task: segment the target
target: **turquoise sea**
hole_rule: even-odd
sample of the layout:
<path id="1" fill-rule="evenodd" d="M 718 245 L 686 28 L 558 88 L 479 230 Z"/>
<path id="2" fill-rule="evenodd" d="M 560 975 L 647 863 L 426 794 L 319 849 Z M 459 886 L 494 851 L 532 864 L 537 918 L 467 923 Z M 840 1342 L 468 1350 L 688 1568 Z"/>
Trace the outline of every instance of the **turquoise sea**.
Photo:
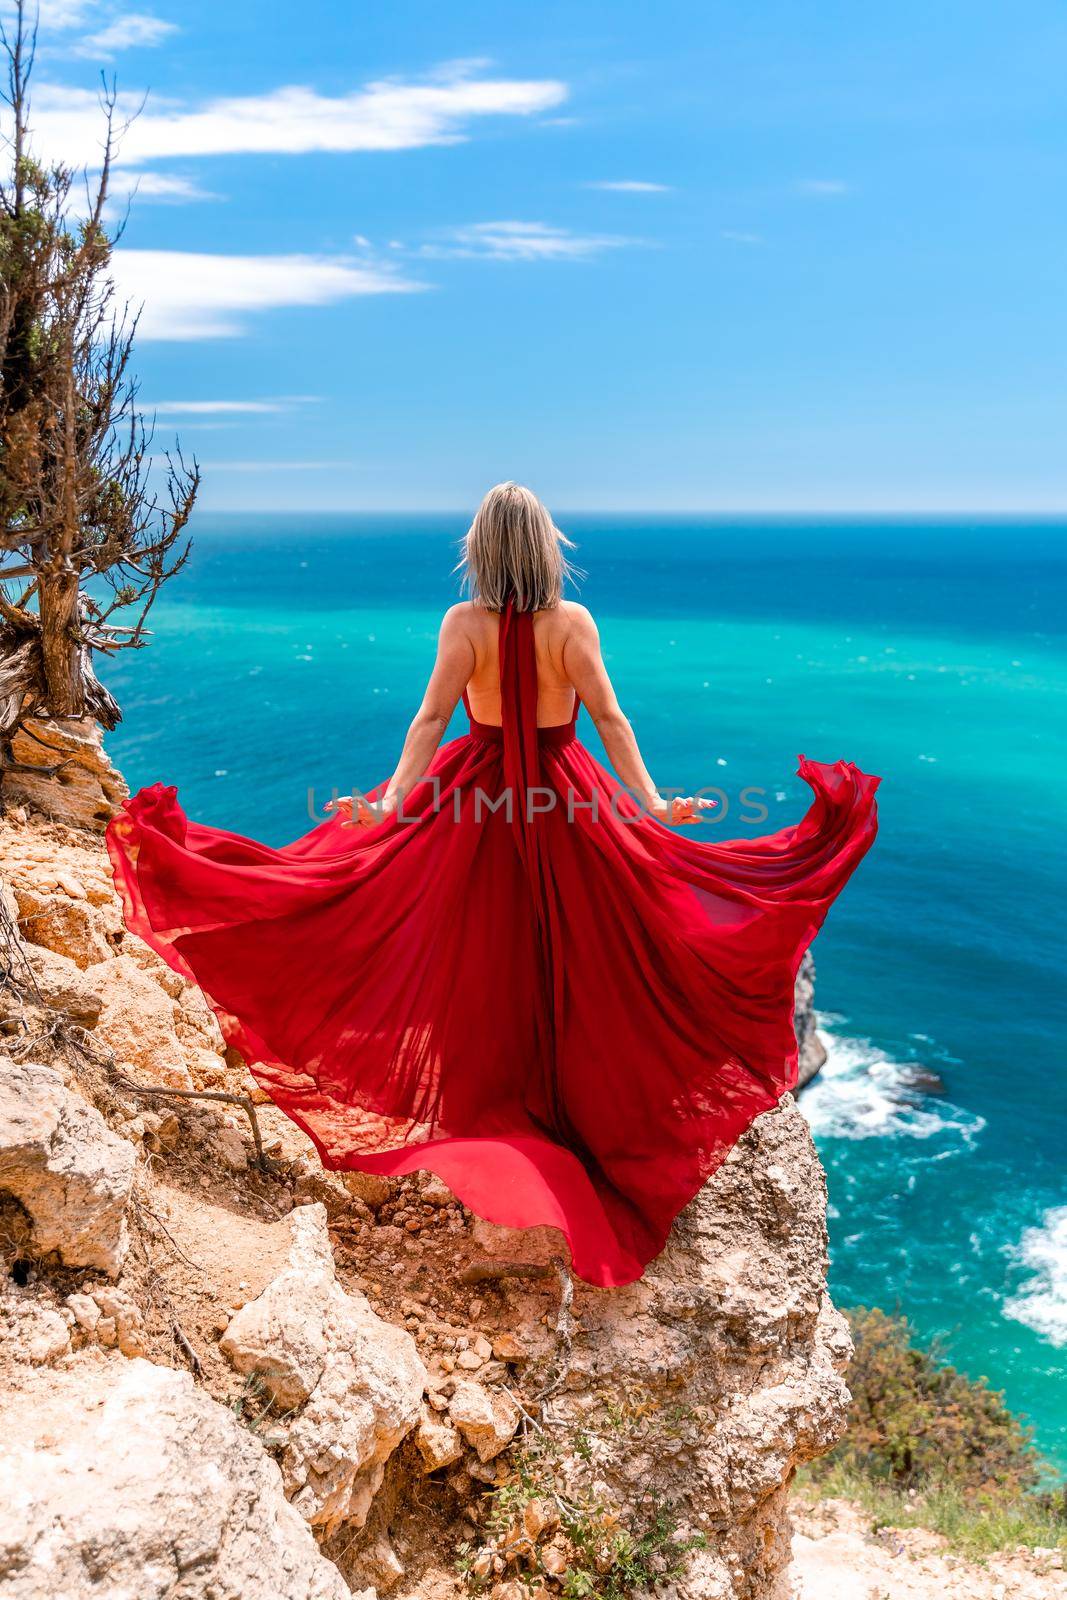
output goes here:
<path id="1" fill-rule="evenodd" d="M 882 837 L 833 912 L 814 950 L 831 1061 L 803 1100 L 830 1176 L 833 1289 L 839 1301 L 902 1309 L 970 1375 L 986 1374 L 1033 1423 L 1045 1453 L 1067 1468 L 1067 1107 L 1062 1066 L 1067 1004 L 1062 948 L 1067 882 L 1067 523 L 1049 520 L 676 517 L 651 514 L 560 517 L 588 574 L 580 593 L 597 615 L 610 668 L 652 771 L 662 785 L 721 788 L 727 817 L 706 829 L 740 833 L 740 789 L 763 787 L 772 830 L 800 815 L 807 792 L 795 777 L 795 756 L 847 757 L 881 776 Z M 134 788 L 159 778 L 178 785 L 187 811 L 201 819 L 278 843 L 303 831 L 332 790 L 366 787 L 390 772 L 429 667 L 439 613 L 457 594 L 452 569 L 463 516 L 201 516 L 192 559 L 155 608 L 152 647 L 114 660 L 105 673 L 126 714 L 109 747 Z"/>

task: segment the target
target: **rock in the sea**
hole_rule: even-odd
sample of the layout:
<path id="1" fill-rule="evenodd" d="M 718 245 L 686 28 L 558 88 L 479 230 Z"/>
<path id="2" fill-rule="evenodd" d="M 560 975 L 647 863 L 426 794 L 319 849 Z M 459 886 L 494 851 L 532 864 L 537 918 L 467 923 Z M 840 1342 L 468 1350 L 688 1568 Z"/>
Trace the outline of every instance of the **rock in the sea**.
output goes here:
<path id="1" fill-rule="evenodd" d="M 828 1058 L 826 1048 L 817 1030 L 814 1001 L 815 985 L 815 966 L 812 954 L 809 949 L 804 956 L 796 978 L 794 1022 L 799 1052 L 797 1089 L 803 1088 L 815 1077 Z"/>
<path id="2" fill-rule="evenodd" d="M 286 1501 L 278 1468 L 253 1436 L 185 1374 L 142 1361 L 110 1358 L 41 1374 L 0 1398 L 0 1419 L 5 1445 L 0 1467 L 0 1591 L 7 1600 L 120 1600 L 348 1600 L 349 1590 L 335 1567 L 321 1555 L 306 1524 Z"/>
<path id="3" fill-rule="evenodd" d="M 115 1277 L 121 1267 L 128 1245 L 125 1213 L 132 1188 L 136 1159 L 133 1147 L 109 1128 L 95 1108 L 66 1088 L 59 1073 L 49 1067 L 6 1059 L 0 1062 L 0 1192 L 14 1195 L 32 1219 L 32 1252 L 42 1256 L 55 1252 L 64 1266 L 97 1268 Z"/>
<path id="4" fill-rule="evenodd" d="M 347 1294 L 336 1279 L 323 1204 L 299 1206 L 278 1226 L 290 1228 L 293 1237 L 287 1266 L 261 1293 L 233 1316 L 219 1346 L 238 1372 L 258 1375 L 281 1415 L 272 1431 L 284 1439 L 281 1461 L 287 1493 L 306 1520 L 325 1536 L 344 1523 L 360 1529 L 383 1478 L 386 1459 L 417 1421 L 427 1374 L 410 1334 L 378 1318 L 362 1295 Z"/>
<path id="5" fill-rule="evenodd" d="M 129 792 L 103 748 L 101 730 L 92 718 L 76 721 L 28 721 L 14 736 L 12 755 L 19 764 L 39 771 L 12 770 L 5 775 L 5 796 L 8 801 L 22 801 L 50 818 L 102 832 Z M 58 770 L 50 777 L 47 769 L 58 764 Z"/>

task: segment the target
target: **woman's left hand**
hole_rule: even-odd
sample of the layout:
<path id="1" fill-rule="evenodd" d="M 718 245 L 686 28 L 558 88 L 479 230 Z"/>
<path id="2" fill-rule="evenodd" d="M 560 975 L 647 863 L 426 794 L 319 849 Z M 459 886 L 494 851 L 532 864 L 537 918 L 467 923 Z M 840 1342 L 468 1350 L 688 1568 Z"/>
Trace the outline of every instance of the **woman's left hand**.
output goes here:
<path id="1" fill-rule="evenodd" d="M 700 813 L 716 807 L 717 801 L 711 798 L 675 797 L 669 801 L 657 796 L 657 802 L 652 804 L 649 809 L 649 814 L 665 825 L 679 826 L 698 825 L 703 819 Z"/>

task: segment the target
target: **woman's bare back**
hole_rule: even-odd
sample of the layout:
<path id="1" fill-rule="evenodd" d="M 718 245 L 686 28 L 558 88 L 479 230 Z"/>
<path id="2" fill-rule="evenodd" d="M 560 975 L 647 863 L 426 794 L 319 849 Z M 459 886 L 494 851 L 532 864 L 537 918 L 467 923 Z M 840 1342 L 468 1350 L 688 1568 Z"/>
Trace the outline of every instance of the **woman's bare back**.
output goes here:
<path id="1" fill-rule="evenodd" d="M 575 691 L 564 666 L 564 649 L 571 628 L 573 604 L 562 600 L 558 606 L 533 613 L 534 641 L 538 679 L 537 724 L 541 727 L 560 725 L 569 722 L 574 711 Z M 475 653 L 475 666 L 466 687 L 471 714 L 478 722 L 495 725 L 501 724 L 501 701 L 499 679 L 499 615 L 469 601 L 463 607 L 463 621 Z"/>

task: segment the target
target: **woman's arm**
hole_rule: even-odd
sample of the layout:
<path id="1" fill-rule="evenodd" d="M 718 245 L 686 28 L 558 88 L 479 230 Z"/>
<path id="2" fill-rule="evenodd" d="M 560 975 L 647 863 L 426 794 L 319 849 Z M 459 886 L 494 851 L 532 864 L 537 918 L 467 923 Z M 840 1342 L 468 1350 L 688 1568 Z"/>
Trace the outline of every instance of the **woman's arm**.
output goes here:
<path id="1" fill-rule="evenodd" d="M 359 796 L 354 816 L 351 798 L 345 798 L 329 804 L 326 809 L 340 811 L 346 818 L 346 826 L 374 826 L 394 811 L 414 785 L 425 775 L 475 665 L 475 650 L 465 626 L 466 605 L 460 604 L 446 612 L 440 629 L 436 661 L 421 704 L 409 727 L 399 762 L 382 796 L 373 805 Z"/>
<path id="2" fill-rule="evenodd" d="M 614 772 L 639 803 L 658 821 L 679 824 L 700 822 L 699 811 L 711 807 L 715 802 L 676 798 L 670 801 L 661 797 L 644 763 L 631 725 L 621 709 L 602 656 L 597 626 L 585 607 L 570 606 L 571 625 L 563 650 L 564 669 L 597 728 Z"/>

